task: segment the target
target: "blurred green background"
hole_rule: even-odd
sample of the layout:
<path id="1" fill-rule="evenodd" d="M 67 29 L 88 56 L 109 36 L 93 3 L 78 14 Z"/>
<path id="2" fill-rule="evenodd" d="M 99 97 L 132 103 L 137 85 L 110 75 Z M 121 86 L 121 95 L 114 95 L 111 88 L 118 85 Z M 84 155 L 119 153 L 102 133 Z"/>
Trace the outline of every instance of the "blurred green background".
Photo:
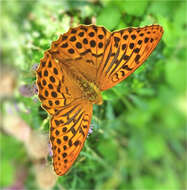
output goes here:
<path id="1" fill-rule="evenodd" d="M 92 0 L 88 1 L 48 1 L 44 0 L 32 1 L 24 1 L 9 0 L 1 1 L 0 22 L 1 30 L 0 49 L 1 53 L 0 108 L 0 189 L 53 189 L 57 190 L 74 189 L 104 189 L 109 190 L 113 189 L 134 190 L 185 190 L 186 186 L 186 125 L 187 109 L 186 105 L 187 91 L 186 87 L 187 35 L 187 1 L 153 1 L 149 0 L 135 1 Z M 57 178 L 52 169 L 48 136 L 49 120 L 47 113 L 41 107 L 36 95 L 35 78 L 35 68 L 43 56 L 43 52 L 50 47 L 51 42 L 57 39 L 60 34 L 66 32 L 70 26 L 76 26 L 81 23 L 86 24 L 92 23 L 104 26 L 111 31 L 131 26 L 141 26 L 153 24 L 161 24 L 165 30 L 164 35 L 158 46 L 143 66 L 119 85 L 103 93 L 104 102 L 103 106 L 94 106 L 94 110 L 91 127 L 93 132 L 90 134 L 80 155 L 68 174 L 62 177 Z"/>

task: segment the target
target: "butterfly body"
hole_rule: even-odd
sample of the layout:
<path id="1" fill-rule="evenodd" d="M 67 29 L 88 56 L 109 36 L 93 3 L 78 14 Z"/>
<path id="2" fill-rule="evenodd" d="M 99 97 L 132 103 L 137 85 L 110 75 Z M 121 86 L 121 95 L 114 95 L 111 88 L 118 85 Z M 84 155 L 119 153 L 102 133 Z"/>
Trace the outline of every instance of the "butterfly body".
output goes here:
<path id="1" fill-rule="evenodd" d="M 44 57 L 41 62 L 37 70 L 37 84 L 39 91 L 39 98 L 42 103 L 42 107 L 51 115 L 50 128 L 50 140 L 52 144 L 53 154 L 53 163 L 55 171 L 58 175 L 64 175 L 72 166 L 79 154 L 87 137 L 92 115 L 92 110 L 93 104 L 102 105 L 102 99 L 101 92 L 114 86 L 126 78 L 142 65 L 157 45 L 161 38 L 163 33 L 163 28 L 158 25 L 154 25 L 136 28 L 128 28 L 113 32 L 110 32 L 103 27 L 92 25 L 81 25 L 74 28 L 70 28 L 68 32 L 60 36 L 58 40 L 52 43 L 51 48 L 44 53 Z"/>
<path id="2" fill-rule="evenodd" d="M 71 80 L 76 81 L 75 85 L 79 87 L 81 91 L 81 99 L 89 100 L 91 102 L 89 103 L 101 105 L 103 103 L 100 89 L 99 88 L 96 83 L 95 83 L 88 77 L 83 73 L 82 72 L 82 68 L 78 73 L 72 66 L 71 68 L 71 64 L 63 63 L 59 62 L 59 63 L 61 66 L 62 70 L 66 71 L 68 75 L 69 78 L 71 78 Z"/>
<path id="3" fill-rule="evenodd" d="M 90 102 L 90 103 L 100 105 L 103 103 L 101 93 L 98 87 L 93 82 L 89 82 L 86 80 L 81 80 L 80 83 L 80 87 L 84 95 L 83 97 L 87 100 L 91 101 Z"/>

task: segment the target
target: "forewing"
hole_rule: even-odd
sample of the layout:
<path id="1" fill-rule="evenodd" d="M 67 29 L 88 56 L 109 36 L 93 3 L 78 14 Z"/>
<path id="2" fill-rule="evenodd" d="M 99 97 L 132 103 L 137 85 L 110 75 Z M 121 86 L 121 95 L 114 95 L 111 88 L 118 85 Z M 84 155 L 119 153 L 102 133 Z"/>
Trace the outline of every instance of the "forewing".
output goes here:
<path id="1" fill-rule="evenodd" d="M 60 36 L 58 40 L 52 43 L 51 49 L 49 50 L 53 56 L 54 57 L 64 64 L 68 65 L 68 67 L 72 68 L 78 72 L 76 73 L 81 73 L 87 80 L 91 81 L 95 81 L 96 79 L 96 73 L 100 64 L 101 61 L 104 54 L 104 48 L 109 37 L 111 33 L 108 31 L 103 27 L 101 27 L 93 25 L 81 25 L 79 26 L 74 28 L 70 28 L 69 31 Z"/>
<path id="2" fill-rule="evenodd" d="M 89 103 L 84 101 L 82 102 L 77 101 L 70 105 L 64 108 L 58 112 L 52 117 L 51 122 L 50 141 L 51 139 L 53 154 L 53 163 L 55 171 L 57 175 L 64 175 L 71 167 L 77 158 L 83 146 L 88 133 L 89 127 L 91 121 L 92 113 L 92 104 Z"/>
<path id="3" fill-rule="evenodd" d="M 151 25 L 153 26 L 148 26 L 140 28 L 128 28 L 123 30 L 117 31 L 112 33 L 105 48 L 105 51 L 103 59 L 98 70 L 97 79 L 97 83 L 102 91 L 112 87 L 129 76 L 132 73 L 140 66 L 141 66 L 155 48 L 160 40 L 163 34 L 163 28 L 158 25 Z"/>

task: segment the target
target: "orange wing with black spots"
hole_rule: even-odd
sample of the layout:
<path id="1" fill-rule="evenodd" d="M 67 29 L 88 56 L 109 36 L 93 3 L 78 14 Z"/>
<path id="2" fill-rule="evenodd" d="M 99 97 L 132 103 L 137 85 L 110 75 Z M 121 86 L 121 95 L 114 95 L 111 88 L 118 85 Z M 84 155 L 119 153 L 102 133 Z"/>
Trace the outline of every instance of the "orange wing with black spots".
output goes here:
<path id="1" fill-rule="evenodd" d="M 66 173 L 70 168 L 78 156 L 84 144 L 88 132 L 91 119 L 92 111 L 92 104 L 83 99 L 83 94 L 75 79 L 73 75 L 71 75 L 67 69 L 67 67 L 63 67 L 59 61 L 53 58 L 53 57 L 49 51 L 46 51 L 43 59 L 41 59 L 41 63 L 36 72 L 37 74 L 37 84 L 39 91 L 38 97 L 42 103 L 42 107 L 52 116 L 51 120 L 50 133 L 50 139 L 52 144 L 53 156 L 53 162 L 55 170 L 58 175 L 62 175 Z"/>
<path id="2" fill-rule="evenodd" d="M 42 102 L 42 106 L 50 115 L 54 115 L 57 111 L 61 110 L 63 107 L 68 105 L 77 99 L 80 99 L 82 95 L 80 90 L 75 83 L 75 82 L 68 74 L 60 65 L 57 60 L 54 59 L 51 54 L 47 51 L 46 51 L 43 59 L 41 59 L 41 62 L 36 72 L 37 74 L 37 81 L 36 81 L 38 88 L 39 92 L 38 96 L 41 102 Z"/>
<path id="3" fill-rule="evenodd" d="M 151 25 L 153 26 L 148 26 L 140 28 L 129 28 L 113 32 L 110 37 L 105 48 L 105 52 L 97 74 L 97 83 L 102 91 L 112 87 L 120 82 L 126 78 L 132 73 L 140 66 L 141 66 L 155 48 L 160 40 L 163 34 L 163 28 L 158 25 Z"/>
<path id="4" fill-rule="evenodd" d="M 101 63 L 105 50 L 106 43 L 109 38 L 111 34 L 110 32 L 103 27 L 99 27 L 94 25 L 85 26 L 87 25 L 81 25 L 79 26 L 74 28 L 70 28 L 70 30 L 66 33 L 60 36 L 58 40 L 53 42 L 50 50 L 49 50 L 53 57 L 57 59 L 64 64 L 73 69 L 76 70 L 76 73 L 81 73 L 87 80 L 95 82 L 96 81 L 96 77 L 99 66 Z"/>
<path id="5" fill-rule="evenodd" d="M 92 104 L 102 104 L 101 91 L 108 89 L 117 84 L 136 70 L 148 57 L 157 45 L 161 38 L 163 33 L 162 27 L 158 25 L 147 26 L 140 28 L 131 28 L 125 29 L 111 33 L 103 27 L 92 25 L 81 25 L 71 29 L 66 33 L 60 36 L 58 40 L 53 42 L 51 48 L 45 52 L 44 56 L 37 71 L 37 84 L 39 91 L 38 95 L 43 107 L 51 116 L 50 139 L 52 144 L 53 154 L 53 163 L 57 175 L 63 175 L 69 170 L 81 151 L 87 136 L 92 114 Z"/>
<path id="6" fill-rule="evenodd" d="M 50 131 L 51 129 L 50 138 L 52 143 L 53 155 L 53 163 L 55 171 L 58 175 L 64 175 L 71 167 L 74 162 L 77 158 L 83 146 L 88 133 L 89 126 L 91 121 L 92 111 L 92 104 L 89 103 L 84 101 L 77 101 L 70 105 L 66 107 L 65 107 L 54 115 L 53 116 L 51 120 L 51 126 Z"/>

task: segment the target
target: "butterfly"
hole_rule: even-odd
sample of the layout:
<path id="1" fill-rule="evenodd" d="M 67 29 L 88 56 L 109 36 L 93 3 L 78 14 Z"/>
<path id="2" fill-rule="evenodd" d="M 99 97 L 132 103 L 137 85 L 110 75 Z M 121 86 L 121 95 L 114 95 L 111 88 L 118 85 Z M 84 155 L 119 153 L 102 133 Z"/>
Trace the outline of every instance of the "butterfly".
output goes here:
<path id="1" fill-rule="evenodd" d="M 50 122 L 50 140 L 52 145 L 54 169 L 57 175 L 65 175 L 77 158 L 82 148 L 87 137 L 88 132 L 92 116 L 92 110 L 93 104 L 102 105 L 102 99 L 101 92 L 114 86 L 126 78 L 136 70 L 146 60 L 157 45 L 163 34 L 163 29 L 160 25 L 156 25 L 134 28 L 131 27 L 117 31 L 111 32 L 101 26 L 91 25 L 79 25 L 78 27 L 70 28 L 69 31 L 60 36 L 58 40 L 53 42 L 50 49 L 45 51 L 44 55 L 36 72 L 38 91 L 38 96 L 44 109 L 48 112 L 51 117 Z"/>

